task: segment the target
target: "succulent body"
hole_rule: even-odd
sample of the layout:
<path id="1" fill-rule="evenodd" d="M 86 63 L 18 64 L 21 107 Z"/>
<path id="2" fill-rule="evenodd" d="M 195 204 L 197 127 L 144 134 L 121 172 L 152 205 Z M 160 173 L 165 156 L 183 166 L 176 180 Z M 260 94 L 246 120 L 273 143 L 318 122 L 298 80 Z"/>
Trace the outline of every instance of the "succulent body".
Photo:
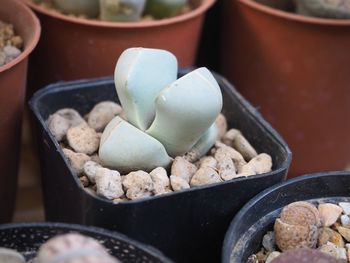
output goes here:
<path id="1" fill-rule="evenodd" d="M 136 21 L 140 20 L 142 14 L 145 6 L 146 0 L 100 0 L 100 16 L 101 20 L 108 21 Z"/>
<path id="2" fill-rule="evenodd" d="M 309 16 L 328 18 L 343 19 L 350 19 L 350 0 L 296 0 L 297 8 L 297 13 Z"/>
<path id="3" fill-rule="evenodd" d="M 276 219 L 274 227 L 277 247 L 278 246 L 282 251 L 286 251 L 291 249 L 307 247 L 310 248 L 315 248 L 318 239 L 319 229 L 321 225 L 321 221 L 319 213 L 317 209 L 311 204 L 307 202 L 296 202 L 290 204 L 283 209 L 280 218 Z"/>
<path id="4" fill-rule="evenodd" d="M 97 17 L 99 14 L 99 0 L 52 0 L 53 4 L 60 10 L 65 13 L 69 14 L 80 15 L 85 15 L 89 17 Z"/>
<path id="5" fill-rule="evenodd" d="M 129 123 L 117 117 L 108 124 L 102 135 L 99 152 L 101 160 L 108 166 L 123 172 L 138 170 L 150 171 L 158 166 L 165 167 L 169 165 L 172 157 L 182 155 L 192 150 L 198 155 L 198 159 L 203 155 L 213 146 L 218 135 L 218 130 L 215 121 L 222 108 L 222 94 L 218 84 L 210 72 L 205 68 L 200 68 L 191 72 L 177 80 L 177 60 L 171 53 L 163 50 L 138 48 L 132 48 L 123 52 L 116 65 L 115 76 L 116 89 L 127 119 Z"/>
<path id="6" fill-rule="evenodd" d="M 42 245 L 39 250 L 37 258 L 37 262 L 40 263 L 58 262 L 63 263 L 73 262 L 80 263 L 86 262 L 97 263 L 120 263 L 120 261 L 110 256 L 106 250 L 99 242 L 92 238 L 83 236 L 79 234 L 75 234 L 66 234 L 54 237 Z"/>
<path id="7" fill-rule="evenodd" d="M 306 248 L 302 248 L 300 249 L 290 250 L 290 251 L 283 253 L 275 259 L 274 259 L 273 263 L 281 263 L 310 262 L 318 262 L 337 263 L 341 263 L 337 259 L 324 253 L 317 250 L 310 249 Z"/>
<path id="8" fill-rule="evenodd" d="M 180 13 L 181 9 L 187 4 L 188 0 L 147 0 L 146 8 L 145 9 L 145 13 L 151 15 L 156 18 L 159 19 L 170 17 L 174 16 Z"/>

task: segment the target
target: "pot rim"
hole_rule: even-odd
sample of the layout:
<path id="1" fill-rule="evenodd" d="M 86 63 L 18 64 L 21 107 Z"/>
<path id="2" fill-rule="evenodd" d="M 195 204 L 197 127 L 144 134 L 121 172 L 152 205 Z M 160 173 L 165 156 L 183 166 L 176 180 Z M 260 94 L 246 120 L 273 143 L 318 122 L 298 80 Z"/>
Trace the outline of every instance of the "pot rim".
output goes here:
<path id="1" fill-rule="evenodd" d="M 34 49 L 37 45 L 38 44 L 41 32 L 41 27 L 39 19 L 37 17 L 32 10 L 20 1 L 16 0 L 12 0 L 13 4 L 16 5 L 16 9 L 23 9 L 23 12 L 27 12 L 27 13 L 30 17 L 31 18 L 34 25 L 33 30 L 33 37 L 30 42 L 26 43 L 25 49 L 23 50 L 19 56 L 10 62 L 2 66 L 0 66 L 0 73 L 5 71 L 13 67 L 18 64 L 29 56 L 29 55 Z M 13 12 L 13 10 L 10 11 Z"/>
<path id="2" fill-rule="evenodd" d="M 192 19 L 204 13 L 214 4 L 216 0 L 202 0 L 200 6 L 189 12 L 181 15 L 170 18 L 152 21 L 128 22 L 113 22 L 84 19 L 76 17 L 72 17 L 61 13 L 49 10 L 34 3 L 30 0 L 21 0 L 24 2 L 35 11 L 48 16 L 54 18 L 68 22 L 79 24 L 83 26 L 90 26 L 110 28 L 120 28 L 124 29 L 133 28 L 146 28 L 164 26 L 178 23 Z"/>
<path id="3" fill-rule="evenodd" d="M 280 10 L 264 5 L 253 0 L 237 0 L 238 2 L 258 11 L 263 13 L 293 21 L 317 25 L 340 26 L 349 26 L 350 24 L 350 19 L 332 19 L 324 18 L 310 17 L 293 13 L 289 13 L 285 11 Z"/>
<path id="4" fill-rule="evenodd" d="M 224 238 L 222 251 L 221 252 L 222 259 L 222 263 L 229 263 L 232 252 L 233 247 L 231 247 L 232 243 L 231 241 L 233 233 L 233 229 L 237 228 L 238 222 L 244 221 L 245 216 L 248 211 L 262 199 L 266 197 L 272 193 L 281 189 L 287 186 L 302 182 L 308 181 L 315 178 L 320 179 L 327 177 L 340 176 L 350 176 L 350 171 L 328 171 L 326 172 L 319 172 L 306 174 L 301 176 L 295 177 L 286 181 L 276 184 L 266 189 L 254 197 L 243 206 L 239 211 L 233 218 L 228 228 Z"/>

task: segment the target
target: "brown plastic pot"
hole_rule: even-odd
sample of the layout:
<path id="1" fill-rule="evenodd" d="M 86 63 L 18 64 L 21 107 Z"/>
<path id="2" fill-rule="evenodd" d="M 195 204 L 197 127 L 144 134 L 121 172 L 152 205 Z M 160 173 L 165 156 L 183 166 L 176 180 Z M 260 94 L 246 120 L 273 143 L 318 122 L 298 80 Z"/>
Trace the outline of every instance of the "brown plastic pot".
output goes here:
<path id="1" fill-rule="evenodd" d="M 221 59 L 221 72 L 234 83 L 237 88 L 252 102 L 283 136 L 290 146 L 293 153 L 293 162 L 290 172 L 290 176 L 318 171 L 337 170 L 343 170 L 350 162 L 350 124 L 349 120 L 350 112 L 350 20 L 337 20 L 306 17 L 271 8 L 251 0 L 224 0 L 223 21 L 224 32 L 222 40 Z"/>
<path id="2" fill-rule="evenodd" d="M 0 20 L 9 23 L 13 24 L 16 31 L 24 40 L 24 50 L 21 55 L 9 63 L 0 67 L 0 162 L 1 171 L 0 174 L 0 223 L 9 222 L 12 217 L 15 201 L 18 166 L 21 123 L 24 102 L 26 82 L 28 57 L 37 44 L 40 34 L 40 25 L 39 21 L 31 10 L 19 1 L 15 0 L 0 0 Z"/>
<path id="3" fill-rule="evenodd" d="M 39 47 L 32 57 L 30 70 L 31 74 L 30 83 L 34 90 L 52 82 L 62 80 L 68 80 L 113 75 L 115 64 L 121 52 L 128 48 L 137 46 L 166 49 L 174 53 L 178 57 L 180 67 L 188 67 L 193 65 L 195 58 L 205 12 L 216 0 L 192 0 L 192 4 L 197 8 L 188 13 L 172 18 L 154 21 L 130 22 L 109 22 L 83 19 L 64 15 L 41 7 L 35 4 L 30 0 L 23 0 L 37 13 L 42 24 L 43 32 Z"/>

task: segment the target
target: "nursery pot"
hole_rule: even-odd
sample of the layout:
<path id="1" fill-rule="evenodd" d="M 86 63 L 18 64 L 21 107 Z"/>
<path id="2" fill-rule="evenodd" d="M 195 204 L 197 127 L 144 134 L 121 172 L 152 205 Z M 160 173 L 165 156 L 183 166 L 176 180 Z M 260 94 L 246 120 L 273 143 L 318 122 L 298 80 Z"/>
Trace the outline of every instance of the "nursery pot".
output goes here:
<path id="1" fill-rule="evenodd" d="M 346 172 L 326 172 L 324 173 L 319 173 L 303 176 L 289 180 L 283 183 L 270 187 L 255 197 L 244 206 L 234 218 L 226 234 L 222 254 L 222 263 L 245 263 L 249 256 L 257 252 L 261 249 L 263 236 L 269 231 L 273 230 L 273 223 L 280 214 L 283 207 L 293 202 L 300 201 L 309 201 L 316 204 L 321 201 L 334 203 L 350 201 L 349 188 L 350 190 L 350 173 Z"/>
<path id="2" fill-rule="evenodd" d="M 106 100 L 116 100 L 117 96 L 113 79 L 109 78 L 53 84 L 37 92 L 33 97 L 30 103 L 31 108 L 37 120 L 39 135 L 38 141 L 42 168 L 44 198 L 46 218 L 51 221 L 72 222 L 100 226 L 118 231 L 138 240 L 155 246 L 177 262 L 219 262 L 222 241 L 230 221 L 234 215 L 249 199 L 266 188 L 283 180 L 291 161 L 291 154 L 288 147 L 281 138 L 260 115 L 257 111 L 246 102 L 225 79 L 215 75 L 222 89 L 224 102 L 223 112 L 227 117 L 230 127 L 236 127 L 242 131 L 258 152 L 267 152 L 273 157 L 273 171 L 265 174 L 209 185 L 149 198 L 114 204 L 110 201 L 91 195 L 83 189 L 79 180 L 71 171 L 59 145 L 49 131 L 45 121 L 49 116 L 59 109 L 67 107 L 76 109 L 83 115 L 91 110 L 96 103 Z"/>
<path id="3" fill-rule="evenodd" d="M 212 6 L 215 0 L 190 0 L 194 9 L 188 13 L 171 18 L 153 21 L 129 22 L 109 22 L 83 19 L 64 15 L 42 7 L 29 0 L 23 0 L 36 12 L 40 19 L 43 29 L 42 37 L 37 50 L 33 55 L 31 65 L 30 88 L 35 90 L 55 81 L 97 77 L 109 75 L 111 69 L 116 65 L 116 60 L 125 49 L 139 46 L 144 47 L 165 49 L 175 54 L 181 67 L 188 67 L 194 64 L 198 44 L 205 12 Z"/>
<path id="4" fill-rule="evenodd" d="M 79 233 L 86 236 L 91 237 L 99 241 L 107 249 L 110 254 L 125 263 L 151 262 L 158 263 L 171 263 L 172 261 L 168 259 L 159 251 L 147 245 L 135 241 L 121 234 L 103 229 L 99 228 L 72 224 L 56 223 L 42 222 L 44 223 L 27 223 L 0 225 L 0 247 L 10 248 L 16 250 L 25 256 L 26 260 L 29 261 L 35 257 L 40 246 L 49 239 L 59 235 L 70 233 Z"/>
<path id="5" fill-rule="evenodd" d="M 350 163 L 350 122 L 346 121 L 350 113 L 350 69 L 348 65 L 350 58 L 348 50 L 350 43 L 350 20 L 338 20 L 307 17 L 274 9 L 251 0 L 239 0 L 235 1 L 225 0 L 223 11 L 223 26 L 225 26 L 222 42 L 221 70 L 252 103 L 259 109 L 269 122 L 276 127 L 289 144 L 294 155 L 294 161 L 289 172 L 291 176 L 317 171 L 342 170 Z"/>
<path id="6" fill-rule="evenodd" d="M 28 57 L 37 44 L 40 34 L 40 25 L 38 20 L 30 9 L 23 4 L 16 0 L 0 0 L 0 21 L 13 24 L 16 33 L 22 37 L 24 41 L 24 47 L 21 55 L 11 62 L 0 67 L 0 146 L 0 164 L 1 168 L 0 179 L 0 224 L 11 220 L 15 202 L 19 154 L 19 148 L 21 123 L 24 101 L 26 82 Z"/>

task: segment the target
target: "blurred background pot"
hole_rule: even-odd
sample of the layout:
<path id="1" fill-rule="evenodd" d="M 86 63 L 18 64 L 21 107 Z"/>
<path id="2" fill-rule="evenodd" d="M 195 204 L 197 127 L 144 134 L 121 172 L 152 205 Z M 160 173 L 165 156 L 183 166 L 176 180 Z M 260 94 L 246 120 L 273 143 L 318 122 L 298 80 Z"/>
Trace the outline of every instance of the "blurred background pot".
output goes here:
<path id="1" fill-rule="evenodd" d="M 348 51 L 350 43 L 350 20 L 343 20 L 325 19 L 306 17 L 272 8 L 251 0 L 239 0 L 235 1 L 225 0 L 223 4 L 223 27 L 221 57 L 221 73 L 232 81 L 236 86 L 262 113 L 266 118 L 284 137 L 292 149 L 294 159 L 290 172 L 290 176 L 317 171 L 336 170 L 343 170 L 350 162 L 350 122 L 346 121 L 350 113 L 350 71 L 349 67 L 350 55 Z"/>
<path id="2" fill-rule="evenodd" d="M 22 3 L 16 0 L 0 0 L 0 20 L 4 22 L 12 24 L 17 34 L 23 38 L 24 42 L 23 51 L 20 56 L 9 63 L 0 67 L 0 146 L 0 165 L 2 169 L 0 175 L 0 223 L 6 222 L 10 221 L 13 213 L 16 191 L 19 154 L 19 146 L 21 127 L 21 123 L 24 104 L 26 82 L 28 57 L 37 44 L 40 34 L 40 26 L 39 21 L 31 10 Z"/>
<path id="3" fill-rule="evenodd" d="M 16 250 L 25 256 L 26 260 L 30 260 L 34 258 L 40 246 L 49 239 L 55 236 L 75 232 L 96 239 L 108 250 L 111 255 L 119 259 L 124 263 L 150 262 L 159 263 L 171 263 L 172 261 L 168 259 L 159 251 L 147 245 L 134 241 L 127 237 L 121 234 L 103 229 L 94 227 L 89 227 L 80 225 L 44 222 L 42 223 L 25 223 L 0 225 L 0 247 L 4 247 Z"/>
<path id="4" fill-rule="evenodd" d="M 329 172 L 327 173 L 319 173 L 307 175 L 292 179 L 280 184 L 270 187 L 255 197 L 244 206 L 234 218 L 226 234 L 222 254 L 222 263 L 229 263 L 246 262 L 249 256 L 258 252 L 261 248 L 263 236 L 269 231 L 273 229 L 274 222 L 280 214 L 283 207 L 293 202 L 300 201 L 309 201 L 316 204 L 319 202 L 329 202 L 333 203 L 344 202 L 349 202 L 350 172 Z"/>
<path id="5" fill-rule="evenodd" d="M 195 58 L 205 12 L 214 4 L 215 0 L 191 0 L 190 2 L 194 9 L 187 13 L 171 18 L 151 21 L 129 22 L 109 22 L 84 19 L 65 15 L 42 7 L 29 0 L 23 0 L 38 14 L 43 28 L 43 34 L 37 51 L 33 55 L 31 66 L 30 86 L 33 91 L 45 85 L 59 80 L 70 80 L 110 75 L 121 52 L 128 48 L 138 46 L 165 49 L 175 54 L 181 67 L 193 66 Z"/>

